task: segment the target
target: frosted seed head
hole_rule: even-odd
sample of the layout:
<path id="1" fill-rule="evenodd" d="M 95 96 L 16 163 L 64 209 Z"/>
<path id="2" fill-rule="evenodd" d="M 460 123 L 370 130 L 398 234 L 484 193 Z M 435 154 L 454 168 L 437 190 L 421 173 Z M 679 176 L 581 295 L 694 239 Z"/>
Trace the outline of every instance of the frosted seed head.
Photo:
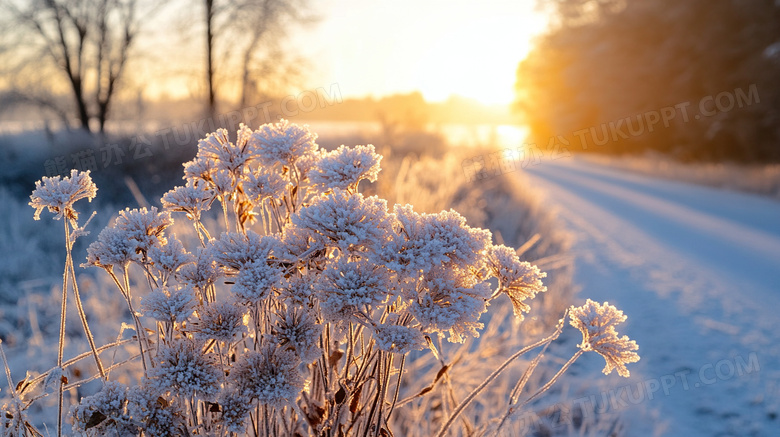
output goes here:
<path id="1" fill-rule="evenodd" d="M 307 125 L 300 126 L 283 119 L 276 123 L 271 123 L 260 126 L 251 136 L 248 141 L 249 146 L 255 149 L 261 164 L 267 167 L 271 167 L 277 164 L 284 166 L 291 167 L 305 154 L 312 153 L 318 149 L 318 145 L 315 143 L 317 136 L 309 130 Z"/>
<path id="2" fill-rule="evenodd" d="M 320 356 L 319 341 L 323 328 L 320 324 L 316 323 L 313 317 L 307 312 L 300 308 L 289 308 L 284 312 L 277 315 L 277 320 L 274 328 L 273 333 L 280 347 L 293 351 L 304 364 L 309 364 Z"/>
<path id="3" fill-rule="evenodd" d="M 291 405 L 303 389 L 305 381 L 298 369 L 300 362 L 294 352 L 266 344 L 259 352 L 248 352 L 242 355 L 233 367 L 229 377 L 228 381 L 241 395 L 256 399 L 261 403 L 280 408 Z"/>
<path id="4" fill-rule="evenodd" d="M 383 351 L 395 353 L 405 354 L 413 350 L 421 350 L 425 348 L 426 344 L 423 334 L 417 329 L 399 325 L 385 324 L 379 325 L 375 328 L 374 337 L 378 348 Z"/>
<path id="5" fill-rule="evenodd" d="M 608 374 L 615 370 L 622 376 L 627 377 L 631 374 L 625 364 L 639 361 L 640 357 L 635 351 L 639 349 L 635 341 L 629 340 L 628 336 L 618 337 L 615 326 L 628 318 L 622 312 L 608 303 L 600 304 L 588 299 L 585 305 L 578 307 L 571 306 L 569 313 L 571 325 L 580 330 L 583 336 L 583 342 L 578 346 L 585 351 L 594 351 L 598 353 L 605 359 L 606 363 L 603 373 Z"/>
<path id="6" fill-rule="evenodd" d="M 375 182 L 381 169 L 380 164 L 382 157 L 375 153 L 374 145 L 356 146 L 352 148 L 342 145 L 337 149 L 327 153 L 318 160 L 309 174 L 309 178 L 312 183 L 327 188 L 336 188 L 355 191 L 360 181 L 364 179 Z"/>
<path id="7" fill-rule="evenodd" d="M 42 209 L 47 209 L 54 214 L 57 220 L 63 217 L 75 224 L 78 219 L 78 214 L 72 205 L 79 200 L 85 198 L 91 201 L 96 196 L 97 188 L 90 176 L 90 171 L 83 172 L 73 169 L 70 175 L 64 178 L 60 176 L 50 177 L 44 177 L 35 183 L 36 188 L 31 195 L 29 205 L 35 209 L 34 219 L 39 220 Z"/>
<path id="8" fill-rule="evenodd" d="M 539 293 L 548 290 L 542 283 L 542 278 L 546 277 L 546 273 L 542 272 L 535 266 L 527 262 L 521 262 L 515 250 L 509 247 L 501 245 L 491 246 L 487 252 L 488 268 L 492 275 L 498 279 L 501 287 L 499 291 L 507 294 L 512 302 L 515 316 L 522 321 L 524 312 L 528 313 L 531 307 L 523 301 L 532 299 Z"/>
<path id="9" fill-rule="evenodd" d="M 130 209 L 128 208 L 119 212 L 119 216 L 115 221 L 115 228 L 125 232 L 126 238 L 135 242 L 136 246 L 136 252 L 147 254 L 151 247 L 158 245 L 164 245 L 168 242 L 163 231 L 174 223 L 168 211 L 161 212 L 155 207 L 151 208 Z"/>
<path id="10" fill-rule="evenodd" d="M 162 322 L 180 322 L 187 319 L 192 313 L 196 306 L 197 302 L 191 286 L 179 286 L 179 287 L 156 289 L 152 291 L 141 300 L 141 312 L 144 316 L 149 317 Z"/>
<path id="11" fill-rule="evenodd" d="M 185 398 L 194 394 L 207 400 L 213 400 L 219 389 L 220 371 L 213 356 L 209 353 L 203 353 L 201 344 L 188 339 L 182 339 L 174 340 L 169 344 L 161 347 L 156 357 L 157 364 L 149 369 L 147 383 L 159 392 L 170 391 Z"/>
<path id="12" fill-rule="evenodd" d="M 229 301 L 207 303 L 197 308 L 198 317 L 190 321 L 189 329 L 194 333 L 195 338 L 205 342 L 211 339 L 228 343 L 231 343 L 241 339 L 248 331 L 245 322 L 246 308 L 238 303 Z"/>
<path id="13" fill-rule="evenodd" d="M 123 267 L 133 261 L 140 261 L 140 256 L 136 253 L 137 243 L 129 238 L 128 233 L 123 230 L 111 227 L 107 227 L 101 231 L 96 240 L 90 244 L 87 250 L 87 262 L 81 265 L 84 267 L 100 267 L 109 269 L 115 266 Z"/>
<path id="14" fill-rule="evenodd" d="M 161 202 L 162 206 L 167 210 L 175 212 L 185 212 L 188 218 L 192 219 L 199 220 L 202 212 L 209 210 L 214 199 L 215 195 L 211 189 L 207 188 L 207 184 L 203 183 L 196 184 L 193 179 L 189 179 L 185 186 L 180 186 L 169 191 L 162 197 Z"/>

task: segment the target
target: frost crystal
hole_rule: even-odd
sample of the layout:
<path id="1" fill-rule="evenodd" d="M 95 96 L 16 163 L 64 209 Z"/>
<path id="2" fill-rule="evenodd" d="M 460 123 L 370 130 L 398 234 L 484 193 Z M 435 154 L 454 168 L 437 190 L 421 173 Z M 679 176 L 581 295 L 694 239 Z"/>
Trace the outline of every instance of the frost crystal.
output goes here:
<path id="1" fill-rule="evenodd" d="M 423 331 L 428 332 L 449 333 L 448 341 L 462 343 L 467 335 L 478 337 L 483 324 L 478 322 L 480 317 L 487 309 L 487 299 L 490 295 L 489 285 L 483 282 L 476 284 L 467 272 L 459 271 L 453 267 L 442 267 L 431 271 L 427 274 L 410 307 L 410 311 L 421 324 Z"/>
<path id="2" fill-rule="evenodd" d="M 444 263 L 451 262 L 460 267 L 473 266 L 477 267 L 481 260 L 481 256 L 490 243 L 491 235 L 489 231 L 470 227 L 465 224 L 465 218 L 454 211 L 443 211 L 437 214 L 419 214 L 414 212 L 411 205 L 395 205 L 394 214 L 398 231 L 381 252 L 382 259 L 386 261 L 388 267 L 401 273 L 414 277 L 420 272 L 424 273 Z"/>
<path id="3" fill-rule="evenodd" d="M 250 174 L 243 185 L 245 191 L 253 203 L 258 204 L 269 198 L 276 199 L 283 197 L 287 188 L 287 183 L 284 178 L 275 172 L 259 170 Z"/>
<path id="4" fill-rule="evenodd" d="M 214 193 L 205 186 L 207 184 L 200 184 L 196 185 L 193 180 L 189 180 L 186 185 L 177 187 L 167 192 L 161 199 L 161 204 L 165 209 L 176 212 L 185 212 L 188 218 L 192 219 L 199 220 L 202 212 L 209 210 L 215 197 Z"/>
<path id="5" fill-rule="evenodd" d="M 321 196 L 313 200 L 310 205 L 300 210 L 298 214 L 291 216 L 292 224 L 301 229 L 308 231 L 314 241 L 325 247 L 336 247 L 344 253 L 361 252 L 365 251 L 376 252 L 387 239 L 386 235 L 390 230 L 390 219 L 386 207 L 386 201 L 375 196 L 366 198 L 359 194 L 352 194 L 335 188 L 332 193 Z"/>
<path id="6" fill-rule="evenodd" d="M 218 391 L 220 372 L 210 354 L 203 353 L 198 345 L 190 340 L 180 339 L 168 345 L 162 346 L 157 356 L 158 365 L 148 370 L 148 383 L 162 392 L 170 391 L 188 398 L 193 392 L 206 399 L 212 399 Z"/>
<path id="7" fill-rule="evenodd" d="M 247 333 L 247 328 L 244 322 L 244 317 L 247 311 L 244 307 L 228 301 L 229 302 L 215 302 L 204 305 L 198 308 L 198 318 L 191 322 L 190 328 L 195 335 L 195 338 L 204 341 L 210 339 L 230 343 L 242 338 L 243 334 Z"/>
<path id="8" fill-rule="evenodd" d="M 229 380 L 241 396 L 258 399 L 260 403 L 280 408 L 287 406 L 294 402 L 304 386 L 304 380 L 298 370 L 299 360 L 292 351 L 284 350 L 267 344 L 258 352 L 246 352 L 234 366 L 229 376 Z"/>
<path id="9" fill-rule="evenodd" d="M 324 271 L 321 280 L 315 286 L 320 303 L 320 308 L 323 316 L 328 322 L 339 323 L 360 320 L 359 314 L 370 315 L 374 307 L 387 299 L 387 291 L 389 287 L 389 279 L 387 271 L 382 267 L 366 261 L 348 262 L 342 258 Z"/>
<path id="10" fill-rule="evenodd" d="M 137 244 L 129 239 L 126 231 L 120 229 L 107 227 L 100 232 L 96 241 L 90 244 L 87 250 L 87 262 L 81 266 L 89 266 L 100 267 L 109 269 L 116 265 L 122 267 L 133 261 L 140 261 L 136 251 Z"/>
<path id="11" fill-rule="evenodd" d="M 145 297 L 141 300 L 141 310 L 143 315 L 162 322 L 180 322 L 188 318 L 192 313 L 196 305 L 196 300 L 194 295 L 190 286 L 169 289 L 166 287 L 152 291 Z"/>
<path id="12" fill-rule="evenodd" d="M 119 216 L 115 221 L 115 228 L 125 232 L 128 239 L 136 241 L 137 252 L 147 253 L 154 245 L 165 245 L 167 241 L 164 235 L 164 230 L 173 224 L 173 220 L 171 219 L 170 212 L 159 212 L 155 206 L 150 209 L 145 208 L 137 209 L 127 209 L 119 212 Z"/>
<path id="13" fill-rule="evenodd" d="M 317 163 L 309 174 L 309 178 L 312 183 L 321 185 L 330 188 L 337 188 L 354 191 L 356 190 L 359 182 L 363 179 L 367 179 L 372 182 L 376 181 L 380 168 L 381 156 L 375 153 L 374 145 L 357 146 L 352 149 L 343 145 L 337 149 L 324 155 Z"/>
<path id="14" fill-rule="evenodd" d="M 309 131 L 308 126 L 301 126 L 290 123 L 282 118 L 279 123 L 262 125 L 259 129 L 252 134 L 248 144 L 257 150 L 258 157 L 262 165 L 270 167 L 278 163 L 284 166 L 291 166 L 305 154 L 312 153 L 318 149 L 316 142 L 317 135 Z"/>
<path id="15" fill-rule="evenodd" d="M 82 172 L 72 169 L 70 177 L 43 177 L 41 181 L 37 181 L 29 203 L 35 210 L 34 219 L 39 221 L 42 210 L 46 208 L 55 215 L 55 219 L 65 218 L 73 223 L 78 219 L 78 214 L 73 207 L 73 203 L 86 197 L 90 202 L 96 196 L 97 188 L 90 176 L 89 171 Z"/>
<path id="16" fill-rule="evenodd" d="M 399 325 L 380 325 L 376 327 L 374 337 L 378 348 L 384 351 L 405 354 L 413 350 L 422 350 L 425 346 L 425 340 L 423 335 L 419 330 Z"/>
<path id="17" fill-rule="evenodd" d="M 622 312 L 606 302 L 602 305 L 588 299 L 585 305 L 578 307 L 571 306 L 569 314 L 571 325 L 581 331 L 583 335 L 583 342 L 578 346 L 585 351 L 595 351 L 605 358 L 606 363 L 603 373 L 608 375 L 614 368 L 620 376 L 628 377 L 630 373 L 624 364 L 636 362 L 640 359 L 639 355 L 634 351 L 638 350 L 638 345 L 626 336 L 619 338 L 615 326 L 628 318 Z"/>
<path id="18" fill-rule="evenodd" d="M 489 267 L 490 271 L 499 281 L 500 291 L 508 295 L 512 303 L 515 315 L 519 320 L 523 320 L 523 312 L 530 312 L 530 306 L 522 301 L 529 299 L 533 299 L 537 293 L 547 291 L 541 279 L 546 277 L 546 273 L 542 272 L 535 266 L 527 262 L 521 262 L 515 250 L 502 245 L 491 247 L 488 253 Z"/>
<path id="19" fill-rule="evenodd" d="M 280 347 L 289 349 L 295 352 L 303 363 L 309 364 L 320 356 L 319 341 L 320 335 L 323 329 L 322 325 L 316 323 L 308 313 L 298 308 L 291 309 L 279 316 L 274 330 L 274 334 Z"/>

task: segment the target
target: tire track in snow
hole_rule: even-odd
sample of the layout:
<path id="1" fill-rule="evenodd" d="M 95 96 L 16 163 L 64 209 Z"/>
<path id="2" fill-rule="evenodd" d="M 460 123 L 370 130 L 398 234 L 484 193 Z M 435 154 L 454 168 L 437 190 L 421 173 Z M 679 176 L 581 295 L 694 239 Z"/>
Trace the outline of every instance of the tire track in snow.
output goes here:
<path id="1" fill-rule="evenodd" d="M 575 234 L 576 280 L 583 287 L 582 298 L 588 297 L 617 304 L 630 317 L 625 332 L 638 341 L 642 357 L 633 380 L 656 378 L 682 370 L 697 372 L 705 365 L 724 359 L 756 353 L 762 368 L 757 374 L 721 382 L 700 389 L 680 390 L 644 404 L 647 408 L 658 412 L 657 423 L 667 422 L 666 435 L 775 435 L 769 429 L 780 429 L 780 424 L 770 418 L 778 406 L 780 371 L 777 329 L 780 321 L 780 204 L 751 196 L 641 177 L 573 160 L 564 162 L 546 163 L 528 169 L 533 182 L 548 192 L 548 200 L 558 208 L 562 217 Z"/>

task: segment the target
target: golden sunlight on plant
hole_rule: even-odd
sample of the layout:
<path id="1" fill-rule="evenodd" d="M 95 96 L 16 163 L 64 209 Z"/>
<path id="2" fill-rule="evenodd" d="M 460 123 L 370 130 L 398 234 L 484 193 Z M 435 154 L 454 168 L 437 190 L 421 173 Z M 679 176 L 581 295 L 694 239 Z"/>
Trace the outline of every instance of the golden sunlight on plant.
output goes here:
<path id="1" fill-rule="evenodd" d="M 72 288 L 91 351 L 73 360 L 63 362 L 64 331 L 60 335 L 58 363 L 51 371 L 29 381 L 4 408 L 0 424 L 15 435 L 37 433 L 26 420 L 26 407 L 50 394 L 45 386 L 58 386 L 58 435 L 63 434 L 64 391 L 99 377 L 103 389 L 71 406 L 67 415 L 75 432 L 84 435 L 318 435 L 393 435 L 393 416 L 406 414 L 416 399 L 437 395 L 418 380 L 410 379 L 407 367 L 426 352 L 441 360 L 439 376 L 448 379 L 449 364 L 440 359 L 444 339 L 457 344 L 480 335 L 486 325 L 482 318 L 496 298 L 507 293 L 519 323 L 532 308 L 526 303 L 547 290 L 542 280 L 547 275 L 528 262 L 521 262 L 515 249 L 492 243 L 491 231 L 468 226 L 465 218 L 453 210 L 432 214 L 415 212 L 411 205 L 388 206 L 384 199 L 359 193 L 361 180 L 376 181 L 381 158 L 371 145 L 321 150 L 309 128 L 283 121 L 252 130 L 242 124 L 233 143 L 224 128 L 200 141 L 196 159 L 184 164 L 186 183 L 162 196 L 163 208 L 125 209 L 88 248 L 86 267 L 98 267 L 106 271 L 127 305 L 134 324 L 121 327 L 136 331 L 131 341 L 137 352 L 126 360 L 115 364 L 116 349 L 128 340 L 95 347 L 80 300 L 71 253 L 70 225 L 81 233 L 73 203 L 97 192 L 87 173 L 73 172 L 70 178 L 44 178 L 31 198 L 36 217 L 45 207 L 65 220 L 67 256 L 62 292 L 61 325 L 64 329 L 68 286 Z M 638 360 L 636 343 L 617 336 L 613 326 L 626 318 L 615 307 L 588 302 L 582 307 L 569 309 L 570 323 L 584 333 L 585 340 L 554 376 L 527 397 L 519 396 L 546 349 L 562 333 L 566 313 L 553 333 L 514 352 L 464 399 L 456 401 L 444 417 L 432 410 L 422 414 L 439 428 L 440 437 L 456 430 L 461 413 L 518 358 L 535 349 L 542 348 L 510 394 L 506 414 L 478 426 L 482 435 L 498 435 L 505 423 L 554 384 L 583 352 L 593 350 L 607 358 L 607 369 L 628 377 L 627 364 Z M 93 356 L 99 374 L 69 383 L 62 371 L 85 356 Z M 209 228 L 202 217 L 218 200 L 225 232 Z M 171 233 L 178 214 L 192 227 L 192 239 Z M 416 395 L 398 401 L 402 385 Z M 130 281 L 131 270 L 142 273 L 144 281 Z"/>

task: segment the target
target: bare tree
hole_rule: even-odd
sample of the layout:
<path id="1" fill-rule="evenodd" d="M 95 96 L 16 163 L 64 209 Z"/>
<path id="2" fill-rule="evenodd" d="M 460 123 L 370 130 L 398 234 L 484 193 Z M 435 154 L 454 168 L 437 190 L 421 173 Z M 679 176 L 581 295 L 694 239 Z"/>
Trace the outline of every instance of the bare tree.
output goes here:
<path id="1" fill-rule="evenodd" d="M 264 76 L 264 80 L 277 82 L 281 79 L 297 74 L 293 66 L 278 47 L 279 42 L 286 36 L 286 30 L 294 24 L 299 24 L 311 21 L 303 12 L 307 5 L 307 0 L 244 0 L 234 1 L 204 0 L 204 6 L 206 30 L 206 77 L 208 93 L 208 112 L 213 118 L 217 111 L 217 87 L 220 81 L 233 81 L 238 91 L 238 100 L 242 106 L 247 106 L 251 95 L 262 85 L 258 83 L 257 76 Z M 219 59 L 226 60 L 218 66 L 215 56 L 217 52 L 224 53 Z M 227 70 L 238 71 L 237 75 L 228 74 Z M 221 68 L 224 72 L 217 76 L 217 68 Z M 228 56 L 224 54 L 236 52 L 236 56 Z"/>
<path id="2" fill-rule="evenodd" d="M 36 93 L 32 91 L 39 82 L 29 78 L 36 72 L 54 73 L 57 81 L 47 83 L 50 89 L 55 89 L 65 80 L 71 97 L 72 109 L 77 115 L 79 127 L 90 132 L 89 120 L 96 118 L 100 132 L 104 132 L 112 101 L 130 56 L 130 49 L 144 18 L 160 6 L 161 2 L 151 3 L 142 15 L 139 0 L 34 0 L 27 2 L 4 0 L 0 3 L 0 13 L 7 19 L 3 24 L 3 31 L 16 34 L 21 48 L 5 59 L 16 92 L 28 101 L 52 108 L 59 113 L 66 111 L 44 93 Z M 57 93 L 49 90 L 48 96 Z"/>

